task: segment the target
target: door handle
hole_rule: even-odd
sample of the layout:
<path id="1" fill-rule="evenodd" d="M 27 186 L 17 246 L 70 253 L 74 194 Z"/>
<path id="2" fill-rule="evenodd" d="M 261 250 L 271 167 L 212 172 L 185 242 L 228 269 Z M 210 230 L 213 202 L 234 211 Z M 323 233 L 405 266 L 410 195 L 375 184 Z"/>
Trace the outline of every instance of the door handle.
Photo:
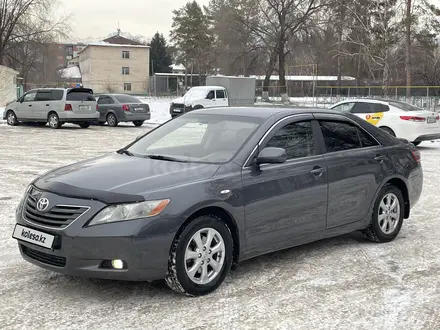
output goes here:
<path id="1" fill-rule="evenodd" d="M 49 104 L 46 104 L 46 106 L 49 106 Z"/>
<path id="2" fill-rule="evenodd" d="M 379 162 L 382 163 L 385 159 L 386 157 L 383 155 L 378 154 L 378 156 L 377 154 L 374 158 L 374 160 Z"/>
<path id="3" fill-rule="evenodd" d="M 29 104 L 29 107 L 32 107 L 32 104 Z"/>
<path id="4" fill-rule="evenodd" d="M 311 173 L 318 177 L 322 176 L 322 174 L 326 171 L 325 168 L 319 167 L 320 166 L 315 166 L 311 171 Z"/>

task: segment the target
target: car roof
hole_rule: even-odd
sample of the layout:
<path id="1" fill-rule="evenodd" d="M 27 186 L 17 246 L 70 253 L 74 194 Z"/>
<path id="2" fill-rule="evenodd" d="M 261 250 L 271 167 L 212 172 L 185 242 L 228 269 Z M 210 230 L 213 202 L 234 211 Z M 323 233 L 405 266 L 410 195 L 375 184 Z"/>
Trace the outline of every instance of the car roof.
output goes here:
<path id="1" fill-rule="evenodd" d="M 211 108 L 196 110 L 191 111 L 190 113 L 199 113 L 215 115 L 242 116 L 257 117 L 255 118 L 267 119 L 275 115 L 286 116 L 295 114 L 308 113 L 319 113 L 334 114 L 341 115 L 341 112 L 334 110 L 327 109 L 321 108 L 293 107 L 270 107 L 248 106 L 244 106 L 240 107 L 225 107 Z"/>
<path id="2" fill-rule="evenodd" d="M 403 102 L 399 100 L 380 98 L 349 98 L 351 99 L 347 99 L 339 101 L 338 103 L 342 103 L 357 102 L 367 102 L 371 101 L 376 102 L 381 102 L 385 103 L 394 102 Z"/>
<path id="3" fill-rule="evenodd" d="M 212 85 L 214 86 L 200 86 L 192 87 L 191 89 L 207 90 L 216 89 L 224 89 L 226 88 L 222 86 L 218 86 Z"/>

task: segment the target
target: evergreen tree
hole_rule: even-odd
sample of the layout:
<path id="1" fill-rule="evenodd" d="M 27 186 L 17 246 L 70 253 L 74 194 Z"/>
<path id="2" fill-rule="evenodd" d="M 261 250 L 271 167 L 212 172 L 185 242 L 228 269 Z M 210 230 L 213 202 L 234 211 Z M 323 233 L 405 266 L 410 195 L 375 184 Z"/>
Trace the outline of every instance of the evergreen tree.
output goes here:
<path id="1" fill-rule="evenodd" d="M 163 35 L 156 32 L 152 39 L 150 43 L 150 63 L 151 73 L 169 73 L 172 71 L 170 67 L 172 63 L 172 60 L 167 47 L 166 41 Z"/>

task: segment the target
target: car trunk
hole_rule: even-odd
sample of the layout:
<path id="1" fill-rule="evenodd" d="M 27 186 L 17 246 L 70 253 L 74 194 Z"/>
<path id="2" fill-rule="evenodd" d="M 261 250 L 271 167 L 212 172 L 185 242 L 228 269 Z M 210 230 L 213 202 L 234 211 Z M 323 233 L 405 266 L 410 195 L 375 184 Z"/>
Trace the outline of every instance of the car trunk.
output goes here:
<path id="1" fill-rule="evenodd" d="M 440 128 L 440 121 L 439 114 L 435 112 L 431 111 L 422 110 L 418 111 L 406 111 L 405 114 L 400 115 L 401 120 L 406 120 L 416 122 L 425 126 L 424 128 L 430 129 L 431 128 L 435 129 L 436 128 Z"/>
<path id="2" fill-rule="evenodd" d="M 65 109 L 80 114 L 91 114 L 97 111 L 96 100 L 91 89 L 79 88 L 74 88 L 69 91 L 66 97 L 66 105 Z"/>
<path id="3" fill-rule="evenodd" d="M 150 111 L 149 107 L 147 104 L 143 103 L 127 103 L 125 108 L 129 109 L 125 111 L 129 111 L 132 113 L 149 113 Z"/>

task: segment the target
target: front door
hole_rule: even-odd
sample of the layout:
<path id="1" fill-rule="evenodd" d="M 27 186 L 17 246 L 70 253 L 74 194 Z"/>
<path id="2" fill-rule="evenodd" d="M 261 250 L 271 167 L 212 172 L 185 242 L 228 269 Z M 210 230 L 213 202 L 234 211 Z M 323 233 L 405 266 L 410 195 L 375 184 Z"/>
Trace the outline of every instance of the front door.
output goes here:
<path id="1" fill-rule="evenodd" d="M 218 89 L 220 90 L 216 90 L 216 98 L 217 106 L 228 106 L 228 101 L 226 97 L 226 91 L 223 89 Z"/>
<path id="2" fill-rule="evenodd" d="M 37 91 L 31 91 L 23 95 L 23 102 L 19 103 L 18 102 L 17 111 L 17 116 L 19 120 L 35 119 L 36 117 L 35 113 L 33 109 L 35 103 L 35 99 L 37 94 Z"/>
<path id="3" fill-rule="evenodd" d="M 261 143 L 260 150 L 265 147 L 280 147 L 286 150 L 287 162 L 282 164 L 261 164 L 259 169 L 252 165 L 243 169 L 242 176 L 246 223 L 247 249 L 264 251 L 275 245 L 279 247 L 290 246 L 293 239 L 307 236 L 325 230 L 327 206 L 327 183 L 326 162 L 317 145 L 316 138 L 317 125 L 313 128 L 311 115 L 300 115 L 279 123 Z"/>
<path id="4" fill-rule="evenodd" d="M 382 146 L 367 132 L 363 128 L 341 116 L 335 120 L 335 116 L 320 115 L 314 115 L 318 119 L 324 144 L 326 149 L 325 158 L 328 170 L 328 202 L 327 229 L 344 225 L 363 220 L 367 216 L 376 192 L 384 178 L 384 173 L 388 171 L 391 165 L 386 152 Z"/>

